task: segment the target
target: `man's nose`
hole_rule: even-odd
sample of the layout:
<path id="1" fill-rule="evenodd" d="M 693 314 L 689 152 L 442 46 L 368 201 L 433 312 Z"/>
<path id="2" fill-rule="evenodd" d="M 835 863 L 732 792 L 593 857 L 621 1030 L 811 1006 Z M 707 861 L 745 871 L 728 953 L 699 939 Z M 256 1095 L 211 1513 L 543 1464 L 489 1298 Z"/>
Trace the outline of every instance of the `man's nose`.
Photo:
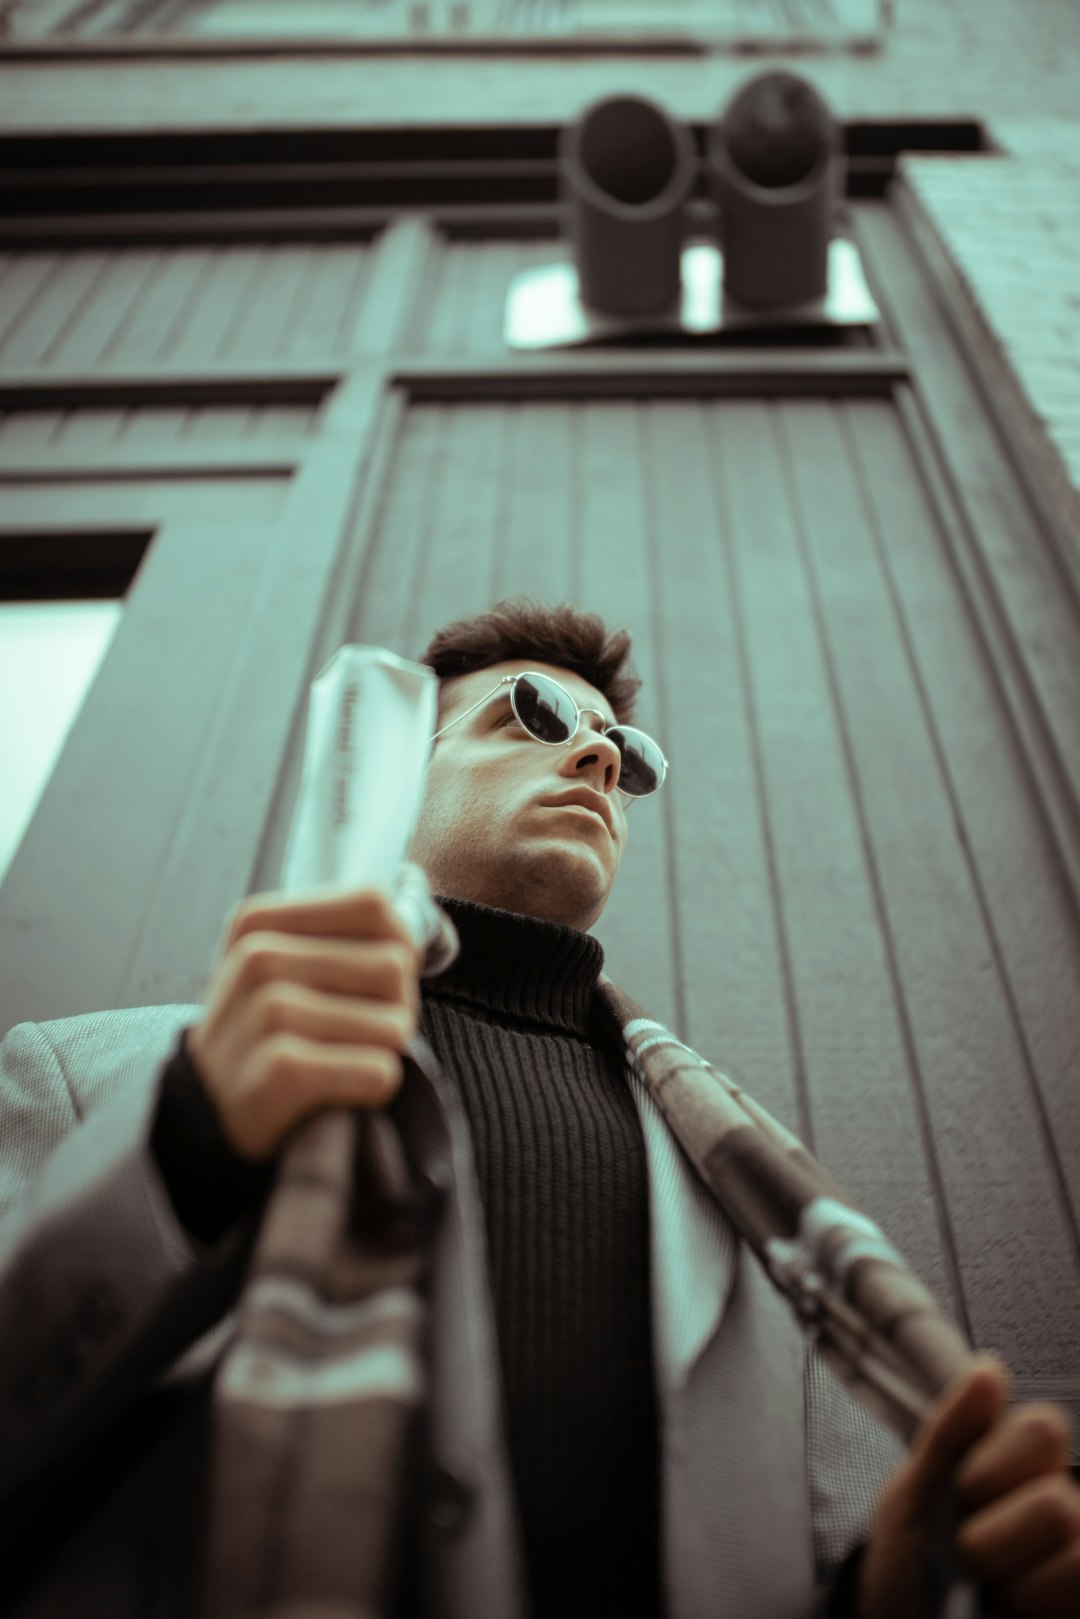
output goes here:
<path id="1" fill-rule="evenodd" d="M 571 778 L 586 778 L 587 784 L 607 794 L 614 792 L 618 782 L 621 766 L 621 756 L 616 745 L 601 733 L 581 727 L 573 742 L 566 748 L 567 755 L 559 773 Z"/>

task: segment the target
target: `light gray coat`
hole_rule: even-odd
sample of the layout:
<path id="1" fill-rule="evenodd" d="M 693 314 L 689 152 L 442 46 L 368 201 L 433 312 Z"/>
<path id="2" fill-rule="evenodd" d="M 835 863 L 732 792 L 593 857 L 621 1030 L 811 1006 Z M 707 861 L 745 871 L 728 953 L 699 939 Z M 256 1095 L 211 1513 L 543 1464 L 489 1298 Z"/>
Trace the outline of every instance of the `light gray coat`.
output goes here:
<path id="1" fill-rule="evenodd" d="M 91 1505 L 19 1595 L 12 1619 L 188 1618 L 196 1585 L 209 1374 L 227 1341 L 251 1233 L 234 1231 L 212 1250 L 201 1248 L 178 1223 L 148 1145 L 161 1073 L 180 1030 L 202 1014 L 199 1005 L 173 1005 L 96 1013 L 12 1029 L 0 1050 L 0 1522 L 49 1515 L 53 1481 L 66 1468 L 84 1478 Z M 643 1126 L 649 1168 L 655 1347 L 661 1414 L 663 1557 L 669 1619 L 808 1619 L 821 1608 L 823 1582 L 867 1531 L 877 1493 L 904 1453 L 898 1441 L 858 1406 L 805 1347 L 786 1306 L 699 1183 L 638 1080 L 627 1073 Z M 433 1291 L 432 1445 L 436 1467 L 422 1518 L 427 1619 L 519 1619 L 522 1609 L 516 1525 L 503 1436 L 497 1350 L 485 1269 L 483 1230 L 467 1128 L 451 1088 L 443 1082 L 437 1096 L 449 1134 L 453 1179 L 436 1255 Z M 118 1433 L 137 1451 L 105 1488 L 95 1489 L 98 1461 L 116 1448 Z"/>

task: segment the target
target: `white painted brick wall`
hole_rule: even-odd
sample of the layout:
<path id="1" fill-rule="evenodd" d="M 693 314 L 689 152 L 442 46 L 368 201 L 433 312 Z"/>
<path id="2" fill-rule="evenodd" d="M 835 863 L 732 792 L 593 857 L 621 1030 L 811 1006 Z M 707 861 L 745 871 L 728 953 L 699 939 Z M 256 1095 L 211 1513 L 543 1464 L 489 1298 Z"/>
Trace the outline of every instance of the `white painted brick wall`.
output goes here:
<path id="1" fill-rule="evenodd" d="M 1005 416 L 1035 466 L 1056 509 L 1080 542 L 1080 121 L 991 122 L 992 135 L 1005 152 L 1002 157 L 905 159 L 900 180 L 947 250 L 983 348 L 989 374 L 998 380 Z"/>

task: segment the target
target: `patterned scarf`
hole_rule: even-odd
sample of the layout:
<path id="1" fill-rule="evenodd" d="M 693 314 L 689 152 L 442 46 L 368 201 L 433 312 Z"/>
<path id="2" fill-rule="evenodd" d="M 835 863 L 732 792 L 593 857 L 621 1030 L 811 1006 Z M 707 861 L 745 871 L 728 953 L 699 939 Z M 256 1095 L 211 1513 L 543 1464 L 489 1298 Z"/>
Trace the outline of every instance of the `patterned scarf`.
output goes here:
<path id="1" fill-rule="evenodd" d="M 210 1530 L 205 1590 L 205 1619 L 375 1619 L 392 1611 L 411 1422 L 423 1392 L 423 1283 L 433 1224 L 392 1115 L 334 1112 L 313 1120 L 288 1147 L 266 1211 L 240 1306 L 237 1334 L 216 1380 Z M 602 977 L 598 991 L 621 1034 L 628 1062 L 653 1097 L 704 1184 L 759 1258 L 835 1371 L 865 1403 L 908 1438 L 932 1401 L 971 1358 L 961 1335 L 873 1222 L 856 1210 L 797 1139 L 733 1083 Z M 425 1066 L 424 1048 L 416 1046 L 409 1059 Z"/>

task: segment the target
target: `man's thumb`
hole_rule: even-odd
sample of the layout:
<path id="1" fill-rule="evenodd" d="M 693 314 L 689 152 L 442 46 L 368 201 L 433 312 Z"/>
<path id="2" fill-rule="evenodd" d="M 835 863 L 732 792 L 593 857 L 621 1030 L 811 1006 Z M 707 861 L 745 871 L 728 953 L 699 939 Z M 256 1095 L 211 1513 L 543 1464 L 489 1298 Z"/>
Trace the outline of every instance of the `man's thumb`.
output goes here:
<path id="1" fill-rule="evenodd" d="M 951 1384 L 925 1418 L 914 1438 L 906 1472 L 906 1517 L 919 1517 L 932 1510 L 940 1489 L 953 1474 L 967 1450 L 1002 1417 L 1009 1394 L 1009 1374 L 1002 1362 L 992 1355 L 979 1354 L 970 1369 Z"/>

